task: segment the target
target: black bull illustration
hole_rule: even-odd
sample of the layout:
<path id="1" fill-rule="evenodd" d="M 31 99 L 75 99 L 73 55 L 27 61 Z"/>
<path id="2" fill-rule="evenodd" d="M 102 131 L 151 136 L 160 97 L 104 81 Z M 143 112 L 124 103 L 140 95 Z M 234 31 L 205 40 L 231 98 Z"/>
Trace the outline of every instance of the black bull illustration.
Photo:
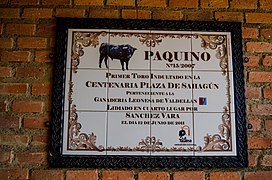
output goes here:
<path id="1" fill-rule="evenodd" d="M 101 68 L 101 64 L 104 59 L 104 62 L 107 69 L 108 67 L 108 58 L 109 56 L 112 60 L 115 59 L 119 59 L 122 67 L 123 72 L 124 70 L 124 64 L 126 64 L 126 70 L 128 70 L 128 66 L 130 58 L 132 57 L 136 48 L 133 47 L 127 44 L 125 45 L 113 45 L 106 43 L 102 43 L 99 49 L 100 54 L 99 63 L 99 68 Z"/>

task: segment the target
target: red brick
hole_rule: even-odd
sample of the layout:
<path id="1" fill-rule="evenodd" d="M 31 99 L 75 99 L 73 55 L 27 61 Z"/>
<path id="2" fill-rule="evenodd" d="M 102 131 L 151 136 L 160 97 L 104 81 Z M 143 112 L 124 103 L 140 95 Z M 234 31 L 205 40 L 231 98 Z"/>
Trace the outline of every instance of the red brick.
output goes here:
<path id="1" fill-rule="evenodd" d="M 239 180 L 239 172 L 211 172 L 210 175 L 210 180 L 219 180 L 217 179 L 224 180 Z"/>
<path id="2" fill-rule="evenodd" d="M 169 2 L 169 6 L 172 7 L 176 7 L 191 8 L 197 8 L 198 6 L 198 0 L 181 0 L 183 1 L 177 0 L 170 0 Z"/>
<path id="3" fill-rule="evenodd" d="M 243 27 L 242 30 L 242 34 L 243 38 L 257 38 L 258 36 L 258 29 L 256 28 L 249 28 Z"/>
<path id="4" fill-rule="evenodd" d="M 56 11 L 56 16 L 59 17 L 84 17 L 85 15 L 85 11 L 84 9 L 80 9 L 66 8 L 57 8 Z"/>
<path id="5" fill-rule="evenodd" d="M 63 180 L 63 178 L 64 174 L 62 170 L 33 170 L 32 175 L 30 179 L 37 180 L 52 180 L 52 177 L 54 177 L 54 180 Z"/>
<path id="6" fill-rule="evenodd" d="M 269 23 L 269 25 L 272 21 L 272 14 L 270 13 L 246 13 L 246 22 L 249 23 Z"/>
<path id="7" fill-rule="evenodd" d="M 77 5 L 94 5 L 103 6 L 103 0 L 74 0 L 74 4 Z"/>
<path id="8" fill-rule="evenodd" d="M 265 130 L 267 131 L 271 131 L 272 133 L 272 120 L 266 120 L 265 123 Z"/>
<path id="9" fill-rule="evenodd" d="M 32 87 L 32 94 L 50 95 L 48 94 L 50 94 L 52 88 L 52 84 L 50 83 L 44 83 L 40 84 L 33 84 Z"/>
<path id="10" fill-rule="evenodd" d="M 52 5 L 69 5 L 70 4 L 70 0 L 56 0 L 58 1 L 54 0 L 42 0 L 41 3 L 41 4 L 45 5 L 49 5 L 47 4 Z"/>
<path id="11" fill-rule="evenodd" d="M 257 9 L 257 1 L 259 0 L 231 0 L 230 3 L 230 8 L 237 9 Z"/>
<path id="12" fill-rule="evenodd" d="M 17 34 L 32 35 L 34 31 L 34 24 L 7 24 L 6 29 L 6 33 L 9 34 Z"/>
<path id="13" fill-rule="evenodd" d="M 73 180 L 77 179 L 92 180 L 98 179 L 98 174 L 97 170 L 68 170 L 66 173 L 66 180 Z M 114 177 L 111 178 L 114 179 Z M 121 180 L 123 178 L 119 179 Z M 104 180 L 104 178 L 102 179 Z"/>
<path id="14" fill-rule="evenodd" d="M 243 13 L 241 12 L 215 12 L 215 19 L 219 21 L 226 21 L 239 22 L 243 22 Z"/>
<path id="15" fill-rule="evenodd" d="M 48 135 L 46 136 L 38 135 L 34 135 L 32 139 L 32 143 L 37 144 L 49 144 L 49 139 Z"/>
<path id="16" fill-rule="evenodd" d="M 10 161 L 11 156 L 10 152 L 0 152 L 0 163 L 9 163 Z"/>
<path id="17" fill-rule="evenodd" d="M 107 5 L 122 6 L 135 6 L 135 0 L 125 0 L 127 1 L 121 0 L 107 0 Z"/>
<path id="18" fill-rule="evenodd" d="M 250 72 L 249 75 L 249 82 L 272 82 L 272 72 Z"/>
<path id="19" fill-rule="evenodd" d="M 55 46 L 55 37 L 51 37 L 50 40 L 50 48 L 54 48 Z"/>
<path id="20" fill-rule="evenodd" d="M 8 135 L 0 135 L 0 144 L 3 145 L 14 145 L 23 146 L 27 146 L 28 142 L 28 136 L 24 135 L 16 135 L 10 134 Z"/>
<path id="21" fill-rule="evenodd" d="M 49 54 L 53 52 L 51 51 L 36 51 L 35 53 L 35 57 L 34 61 L 39 62 L 53 62 L 53 59 L 49 58 Z"/>
<path id="22" fill-rule="evenodd" d="M 205 175 L 204 172 L 194 171 L 186 171 L 182 172 L 175 172 L 174 175 L 174 180 L 186 180 L 184 179 L 193 180 L 203 180 L 205 179 Z"/>
<path id="23" fill-rule="evenodd" d="M 0 169 L 0 179 L 5 180 L 11 180 L 20 179 L 20 180 L 24 179 L 28 179 L 28 169 L 23 168 L 19 168 L 15 169 L 16 168 L 2 168 L 4 169 Z"/>
<path id="24" fill-rule="evenodd" d="M 42 110 L 43 104 L 44 103 L 40 101 L 24 100 L 15 100 L 12 105 L 12 108 L 13 112 L 41 112 Z"/>
<path id="25" fill-rule="evenodd" d="M 117 179 L 120 180 L 133 180 L 134 178 L 134 176 L 133 171 L 120 171 L 114 170 L 116 171 L 111 170 L 105 171 L 107 170 L 103 171 L 102 172 L 102 179 L 105 180 Z"/>
<path id="26" fill-rule="evenodd" d="M 228 0 L 201 0 L 201 2 L 200 3 L 202 8 L 228 8 Z"/>
<path id="27" fill-rule="evenodd" d="M 19 38 L 18 38 L 17 42 L 17 46 L 20 48 L 46 48 L 47 46 L 47 38 L 35 37 L 21 37 Z"/>
<path id="28" fill-rule="evenodd" d="M 2 0 L 1 2 L 0 0 L 0 4 L 8 4 L 9 2 L 8 1 L 10 0 Z"/>
<path id="29" fill-rule="evenodd" d="M 261 29 L 260 32 L 261 36 L 268 39 L 268 38 L 272 38 L 272 29 Z"/>
<path id="30" fill-rule="evenodd" d="M 0 51 L 0 61 L 30 61 L 30 54 L 32 54 L 28 51 Z"/>
<path id="31" fill-rule="evenodd" d="M 263 65 L 266 66 L 272 66 L 272 56 L 265 56 L 265 58 L 263 60 Z"/>
<path id="32" fill-rule="evenodd" d="M 152 18 L 154 19 L 169 20 L 180 20 L 183 15 L 182 15 L 180 11 L 167 11 L 161 10 L 163 11 L 153 11 Z"/>
<path id="33" fill-rule="evenodd" d="M 0 126 L 0 128 L 19 128 L 19 118 L 17 117 L 1 116 L 0 117 L 0 123 L 1 121 Z"/>
<path id="34" fill-rule="evenodd" d="M 248 73 L 245 69 L 244 71 L 244 81 L 247 82 L 248 80 Z"/>
<path id="35" fill-rule="evenodd" d="M 255 87 L 246 87 L 246 98 L 251 99 L 257 99 L 261 97 L 261 88 Z"/>
<path id="36" fill-rule="evenodd" d="M 44 124 L 48 121 L 49 121 L 49 118 L 47 117 L 36 117 L 38 118 L 32 117 L 26 117 L 28 118 L 24 118 L 23 121 L 23 126 L 24 128 L 37 129 L 45 129 L 49 128 Z"/>
<path id="37" fill-rule="evenodd" d="M 249 103 L 247 104 L 246 105 L 246 112 L 249 114 L 251 111 L 251 107 Z"/>
<path id="38" fill-rule="evenodd" d="M 4 112 L 7 111 L 6 106 L 7 106 L 5 101 L 1 99 L 0 100 L 0 112 Z M 1 128 L 1 123 L 0 126 Z M 0 117 L 1 119 L 1 115 Z"/>
<path id="39" fill-rule="evenodd" d="M 151 180 L 170 180 L 170 176 L 169 173 L 165 172 L 140 172 L 138 175 L 138 180 L 148 180 L 146 179 Z"/>
<path id="40" fill-rule="evenodd" d="M 38 0 L 11 0 L 11 4 L 15 4 L 26 5 L 33 5 L 38 4 Z"/>
<path id="41" fill-rule="evenodd" d="M 9 67 L 0 67 L 0 77 L 11 77 L 12 73 L 12 69 Z"/>
<path id="42" fill-rule="evenodd" d="M 52 16 L 52 9 L 48 8 L 25 8 L 23 13 L 22 16 L 24 18 L 51 18 Z"/>
<path id="43" fill-rule="evenodd" d="M 46 112 L 51 112 L 52 108 L 52 101 L 49 97 L 48 100 L 45 104 L 45 108 Z"/>
<path id="44" fill-rule="evenodd" d="M 249 123 L 252 125 L 252 129 L 249 129 L 249 131 L 259 131 L 261 128 L 261 120 L 259 119 L 254 119 L 250 118 L 249 121 Z"/>
<path id="45" fill-rule="evenodd" d="M 3 34 L 4 25 L 2 24 L 0 24 L 0 34 Z"/>
<path id="46" fill-rule="evenodd" d="M 122 10 L 122 18 L 127 19 L 151 19 L 151 11 L 147 10 L 135 10 L 126 9 Z"/>
<path id="47" fill-rule="evenodd" d="M 19 8 L 0 8 L 0 18 L 18 18 L 19 16 Z"/>
<path id="48" fill-rule="evenodd" d="M 245 172 L 244 179 L 245 180 L 271 180 L 272 172 L 272 171 L 257 171 L 255 172 Z"/>
<path id="49" fill-rule="evenodd" d="M 0 84 L 0 94 L 25 94 L 27 91 L 27 84 L 23 83 L 15 83 L 9 84 L 11 83 L 8 83 L 4 84 Z"/>
<path id="50" fill-rule="evenodd" d="M 247 50 L 247 51 L 254 52 L 252 53 L 257 52 L 272 52 L 272 43 L 266 42 L 249 42 L 246 44 Z"/>
<path id="51" fill-rule="evenodd" d="M 164 0 L 155 0 L 157 1 L 151 0 L 138 0 L 137 3 L 138 6 L 149 6 L 162 7 L 166 7 L 166 1 Z"/>
<path id="52" fill-rule="evenodd" d="M 272 115 L 272 104 L 254 104 L 252 105 L 251 106 L 251 110 L 253 114 L 258 115 Z"/>
<path id="53" fill-rule="evenodd" d="M 272 9 L 272 5 L 271 0 L 260 0 L 260 8 L 265 9 L 270 9 L 271 10 Z"/>
<path id="54" fill-rule="evenodd" d="M 265 155 L 262 160 L 261 163 L 262 166 L 272 166 L 272 155 Z"/>
<path id="55" fill-rule="evenodd" d="M 260 58 L 259 56 L 255 56 L 251 55 L 253 56 L 245 56 L 250 60 L 246 63 L 243 64 L 246 66 L 252 66 L 250 67 L 255 66 L 259 66 L 259 62 Z"/>
<path id="56" fill-rule="evenodd" d="M 184 15 L 185 20 L 198 21 L 209 21 L 213 20 L 213 12 L 185 12 Z"/>
<path id="57" fill-rule="evenodd" d="M 41 68 L 29 67 L 18 67 L 16 70 L 16 77 L 44 77 L 45 73 L 45 69 Z"/>
<path id="58" fill-rule="evenodd" d="M 272 88 L 264 88 L 263 90 L 264 98 L 268 99 L 272 99 Z"/>
<path id="59" fill-rule="evenodd" d="M 12 48 L 13 41 L 12 38 L 0 38 L 0 43 L 1 41 L 0 46 L 0 48 Z"/>
<path id="60" fill-rule="evenodd" d="M 92 9 L 91 8 L 89 17 L 94 18 L 118 18 L 118 10 L 108 9 Z"/>
<path id="61" fill-rule="evenodd" d="M 256 158 L 257 157 L 253 155 L 249 155 L 248 157 L 249 165 L 250 166 L 252 167 L 257 165 Z"/>
<path id="62" fill-rule="evenodd" d="M 55 25 L 53 24 L 37 24 L 36 26 L 36 30 L 35 34 L 38 35 L 46 35 L 55 36 Z"/>
<path id="63" fill-rule="evenodd" d="M 19 164 L 24 165 L 29 164 L 27 165 L 34 164 L 46 164 L 47 162 L 47 153 L 17 153 L 16 156 L 16 160 Z M 53 175 L 51 178 L 54 177 Z"/>
<path id="64" fill-rule="evenodd" d="M 272 148 L 272 138 L 270 137 L 263 137 L 253 136 L 249 136 L 248 139 L 248 148 L 251 149 L 261 149 Z"/>

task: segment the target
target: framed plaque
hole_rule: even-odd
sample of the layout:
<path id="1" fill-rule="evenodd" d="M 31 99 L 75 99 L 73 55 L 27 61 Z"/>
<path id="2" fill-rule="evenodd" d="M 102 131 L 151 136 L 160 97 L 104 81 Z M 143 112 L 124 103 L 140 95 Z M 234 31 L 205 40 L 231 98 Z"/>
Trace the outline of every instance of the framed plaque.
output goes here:
<path id="1" fill-rule="evenodd" d="M 174 21 L 144 20 L 90 19 L 61 19 L 57 19 L 55 58 L 55 70 L 53 90 L 53 103 L 50 160 L 51 167 L 101 167 L 120 168 L 205 167 L 247 167 L 247 126 L 246 122 L 243 67 L 241 27 L 241 23 L 213 22 L 196 22 Z"/>

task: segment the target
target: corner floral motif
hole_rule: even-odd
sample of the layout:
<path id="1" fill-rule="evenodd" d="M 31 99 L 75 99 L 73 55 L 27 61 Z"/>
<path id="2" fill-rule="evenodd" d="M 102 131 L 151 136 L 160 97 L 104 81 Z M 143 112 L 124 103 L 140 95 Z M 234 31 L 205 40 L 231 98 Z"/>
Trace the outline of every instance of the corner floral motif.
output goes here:
<path id="1" fill-rule="evenodd" d="M 101 146 L 97 147 L 96 144 L 96 135 L 92 132 L 91 134 L 81 133 L 80 134 L 80 130 L 82 126 L 79 122 L 78 124 L 78 115 L 76 111 L 76 105 L 72 104 L 71 107 L 70 116 L 68 124 L 69 140 L 69 147 L 67 148 L 74 150 L 86 149 L 91 150 L 103 151 L 105 147 Z"/>
<path id="2" fill-rule="evenodd" d="M 90 46 L 97 47 L 95 46 L 99 45 L 99 35 L 106 36 L 107 33 L 105 31 L 101 31 L 101 32 L 90 33 L 76 32 L 73 33 L 72 52 L 71 57 L 72 65 L 72 69 L 74 73 L 76 73 L 78 68 L 78 66 L 80 63 L 80 57 L 84 55 L 84 53 L 83 48 L 86 47 Z"/>
<path id="3" fill-rule="evenodd" d="M 204 49 L 208 49 L 209 48 L 213 50 L 216 50 L 216 55 L 215 55 L 217 59 L 221 59 L 220 60 L 219 66 L 221 67 L 222 74 L 225 75 L 226 75 L 228 66 L 228 58 L 227 51 L 226 46 L 227 48 L 226 36 L 220 35 L 209 35 L 197 34 L 192 35 L 197 39 L 199 36 L 202 40 L 201 45 Z"/>
<path id="4" fill-rule="evenodd" d="M 226 151 L 231 150 L 231 144 L 230 140 L 231 132 L 230 134 L 231 128 L 231 126 L 230 115 L 227 107 L 225 105 L 224 110 L 222 117 L 222 125 L 221 123 L 218 127 L 219 131 L 219 134 L 211 135 L 207 134 L 204 138 L 204 144 L 205 144 L 202 150 L 203 151 L 223 151 L 221 150 Z"/>

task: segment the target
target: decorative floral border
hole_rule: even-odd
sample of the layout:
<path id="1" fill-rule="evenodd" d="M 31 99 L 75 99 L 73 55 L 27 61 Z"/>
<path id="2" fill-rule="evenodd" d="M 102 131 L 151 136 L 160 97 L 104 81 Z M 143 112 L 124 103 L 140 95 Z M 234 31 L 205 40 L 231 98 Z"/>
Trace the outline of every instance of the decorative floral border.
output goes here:
<path id="1" fill-rule="evenodd" d="M 162 142 L 154 137 L 147 137 L 139 142 L 138 147 L 133 148 L 127 147 L 109 147 L 106 149 L 101 145 L 96 147 L 96 136 L 93 132 L 90 134 L 80 133 L 81 125 L 78 121 L 78 116 L 76 112 L 76 105 L 72 103 L 73 101 L 72 97 L 73 91 L 73 82 L 69 80 L 69 90 L 68 94 L 69 108 L 68 134 L 69 138 L 68 150 L 89 150 L 102 151 L 106 150 L 113 151 L 181 151 L 227 151 L 232 149 L 231 144 L 231 118 L 229 113 L 230 101 L 227 102 L 228 106 L 224 106 L 224 111 L 222 117 L 222 124 L 219 125 L 219 134 L 211 135 L 207 134 L 204 138 L 204 142 L 205 144 L 203 148 L 199 146 L 195 148 L 194 147 L 186 148 L 178 148 L 174 147 L 170 149 L 162 147 Z M 227 87 L 228 97 L 230 97 L 229 86 L 228 64 L 227 47 L 227 43 L 226 36 L 220 35 L 192 34 L 194 35 L 186 34 L 155 34 L 123 33 L 119 33 L 100 31 L 102 32 L 73 32 L 72 51 L 71 55 L 72 67 L 72 73 L 77 73 L 78 66 L 80 63 L 80 57 L 84 55 L 84 47 L 90 47 L 88 46 L 96 47 L 99 43 L 99 36 L 105 36 L 109 33 L 111 37 L 138 37 L 140 42 L 148 47 L 154 47 L 160 44 L 164 38 L 190 38 L 194 37 L 196 39 L 200 37 L 201 39 L 201 48 L 216 50 L 216 58 L 220 60 L 219 66 L 221 67 L 222 73 L 223 76 L 227 75 L 226 79 L 227 83 Z"/>
<path id="2" fill-rule="evenodd" d="M 79 122 L 78 124 L 78 115 L 76 111 L 76 105 L 72 104 L 71 106 L 68 129 L 69 133 L 69 142 L 68 149 L 75 150 L 79 150 L 86 149 L 90 150 L 103 151 L 105 147 L 101 146 L 96 146 L 96 135 L 92 132 L 91 134 L 81 133 L 80 134 L 80 130 L 82 126 Z"/>
<path id="3" fill-rule="evenodd" d="M 207 49 L 209 48 L 213 50 L 216 50 L 216 58 L 220 60 L 219 66 L 221 67 L 222 74 L 225 75 L 226 75 L 227 70 L 228 66 L 228 62 L 227 49 L 226 50 L 227 46 L 226 40 L 227 42 L 226 36 L 220 35 L 208 35 L 194 34 L 195 39 L 196 38 L 200 37 L 202 40 L 201 47 L 205 48 L 203 49 Z"/>
<path id="4" fill-rule="evenodd" d="M 224 107 L 224 111 L 222 117 L 222 125 L 221 123 L 218 127 L 219 131 L 219 134 L 211 135 L 207 134 L 204 138 L 204 144 L 205 144 L 202 150 L 203 151 L 213 151 L 211 150 L 218 151 L 226 151 L 231 150 L 231 140 L 230 142 L 231 134 L 231 121 L 229 112 L 227 107 Z"/>

